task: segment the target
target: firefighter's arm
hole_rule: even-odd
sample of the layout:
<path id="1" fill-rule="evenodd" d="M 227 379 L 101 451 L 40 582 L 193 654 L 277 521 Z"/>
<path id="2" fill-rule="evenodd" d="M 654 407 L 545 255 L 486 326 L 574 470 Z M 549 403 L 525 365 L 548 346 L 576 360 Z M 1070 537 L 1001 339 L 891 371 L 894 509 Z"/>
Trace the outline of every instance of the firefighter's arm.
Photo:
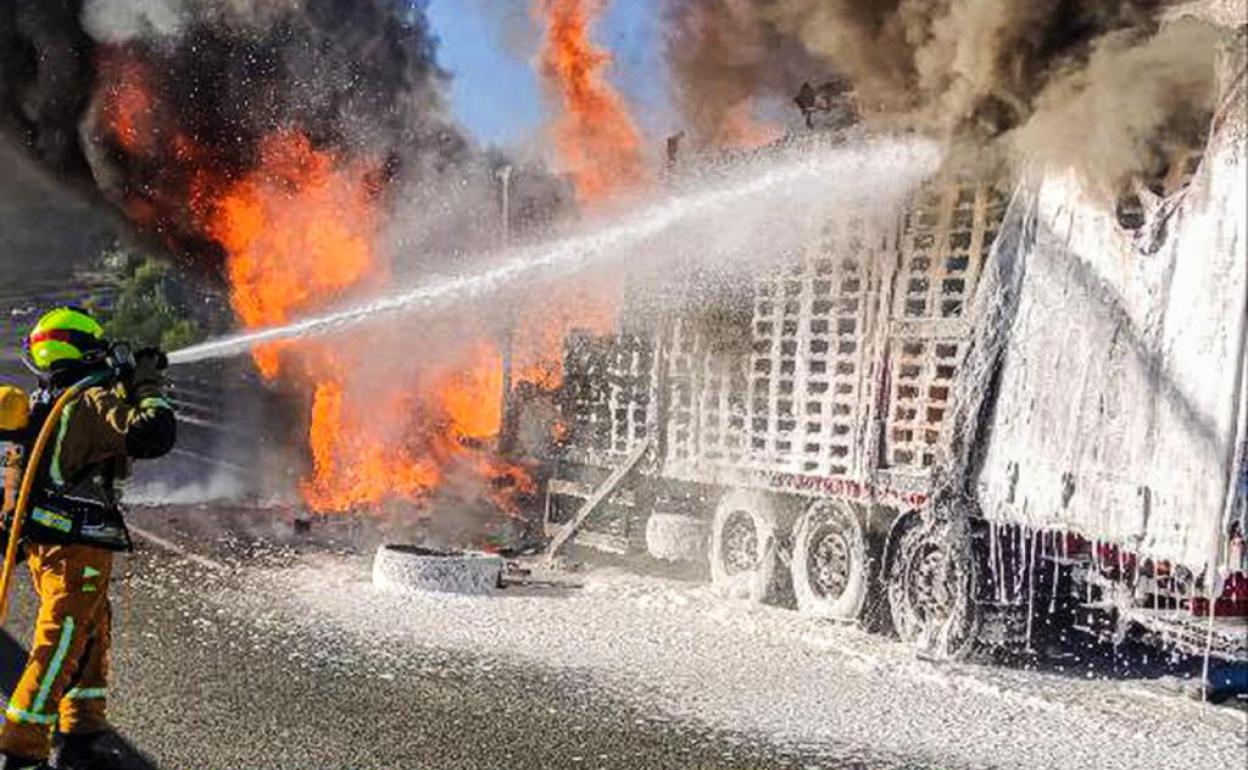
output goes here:
<path id="1" fill-rule="evenodd" d="M 100 388 L 89 390 L 83 397 L 100 420 L 100 428 L 107 436 L 106 440 L 134 459 L 153 459 L 168 453 L 176 442 L 176 417 L 164 394 L 157 360 L 141 353 L 137 357 L 135 370 L 128 384 L 127 392 Z"/>

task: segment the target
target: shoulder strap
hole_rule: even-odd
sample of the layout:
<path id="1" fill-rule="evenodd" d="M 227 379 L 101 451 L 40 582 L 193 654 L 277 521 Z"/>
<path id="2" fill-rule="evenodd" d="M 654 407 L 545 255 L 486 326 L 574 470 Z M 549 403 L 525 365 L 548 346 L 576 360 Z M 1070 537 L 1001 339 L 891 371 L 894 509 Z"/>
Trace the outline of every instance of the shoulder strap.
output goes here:
<path id="1" fill-rule="evenodd" d="M 37 480 L 38 485 L 63 486 L 71 480 L 63 477 L 59 465 L 61 450 L 71 417 L 80 402 L 82 393 L 65 406 L 60 418 L 60 425 L 55 428 L 56 432 L 40 463 Z M 32 445 L 45 425 L 54 403 L 65 393 L 65 388 L 53 386 L 39 389 L 32 399 L 30 429 L 28 443 Z M 82 387 L 82 392 L 90 388 L 104 385 L 115 378 L 115 374 L 110 370 L 101 370 L 87 375 L 76 383 Z M 27 446 L 28 457 L 32 446 Z"/>
<path id="2" fill-rule="evenodd" d="M 59 424 L 53 428 L 54 432 L 37 469 L 36 486 L 56 488 L 64 486 L 71 480 L 64 477 L 60 467 L 60 455 L 69 424 L 80 399 L 73 399 L 61 413 Z M 39 398 L 32 409 L 31 428 L 26 449 L 28 457 L 36 438 L 48 419 L 53 404 L 63 391 L 44 390 L 39 393 Z"/>

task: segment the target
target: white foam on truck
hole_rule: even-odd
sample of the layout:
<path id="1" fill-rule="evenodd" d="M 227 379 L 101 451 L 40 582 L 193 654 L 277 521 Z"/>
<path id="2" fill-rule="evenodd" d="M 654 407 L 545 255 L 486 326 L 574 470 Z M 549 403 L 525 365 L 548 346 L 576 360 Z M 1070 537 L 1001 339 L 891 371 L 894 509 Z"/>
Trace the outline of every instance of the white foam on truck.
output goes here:
<path id="1" fill-rule="evenodd" d="M 1188 566 L 1199 574 L 1220 561 L 1233 490 L 1240 425 L 1248 302 L 1248 260 L 1243 55 L 1228 57 L 1224 82 L 1225 97 L 1201 165 L 1186 191 L 1163 204 L 1173 207 L 1153 253 L 1118 225 L 1110 207 L 1086 194 L 1072 172 L 1051 172 L 1019 193 L 1007 218 L 1017 243 L 1017 294 L 978 491 L 987 519 L 1076 532 L 1122 545 L 1144 556 Z M 1003 292 L 986 280 L 980 290 Z"/>

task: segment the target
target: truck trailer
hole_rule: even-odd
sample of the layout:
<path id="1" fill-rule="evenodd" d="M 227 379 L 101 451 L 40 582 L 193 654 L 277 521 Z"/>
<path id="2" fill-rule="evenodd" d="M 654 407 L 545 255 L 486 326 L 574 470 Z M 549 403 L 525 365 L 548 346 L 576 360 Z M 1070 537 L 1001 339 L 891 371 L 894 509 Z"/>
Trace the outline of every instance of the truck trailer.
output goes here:
<path id="1" fill-rule="evenodd" d="M 659 558 L 705 558 L 716 590 L 762 602 L 788 595 L 803 614 L 884 628 L 931 653 L 958 656 L 991 639 L 1027 644 L 1036 626 L 1059 623 L 1119 638 L 1131 631 L 1192 651 L 1248 661 L 1248 503 L 1246 336 L 1248 329 L 1248 165 L 1245 160 L 1245 65 L 1242 34 L 1221 57 L 1221 99 L 1202 145 L 1170 148 L 1168 167 L 1109 202 L 1088 189 L 1077 172 L 1053 167 L 1024 168 L 1011 176 L 949 163 L 896 211 L 841 206 L 813 225 L 805 247 L 711 288 L 692 267 L 667 292 L 659 312 L 625 309 L 617 334 L 572 334 L 565 343 L 565 381 L 557 397 L 564 440 L 549 459 L 545 528 L 557 547 L 569 538 L 615 552 L 646 548 Z"/>

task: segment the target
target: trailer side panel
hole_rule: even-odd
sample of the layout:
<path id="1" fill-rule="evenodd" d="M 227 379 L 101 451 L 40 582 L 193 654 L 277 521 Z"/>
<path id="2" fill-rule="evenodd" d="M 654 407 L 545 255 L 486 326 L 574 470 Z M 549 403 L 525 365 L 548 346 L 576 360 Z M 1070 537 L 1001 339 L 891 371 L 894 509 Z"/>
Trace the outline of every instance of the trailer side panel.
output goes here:
<path id="1" fill-rule="evenodd" d="M 1040 185 L 1017 257 L 1022 263 L 1021 291 L 1006 348 L 978 490 L 984 514 L 991 520 L 1078 532 L 1089 538 L 1118 543 L 1144 556 L 1188 566 L 1198 573 L 1220 561 L 1228 504 L 1233 491 L 1248 293 L 1244 140 L 1242 105 L 1220 114 L 1207 151 L 1187 189 L 1160 202 L 1147 227 L 1134 231 L 1124 228 L 1103 203 L 1089 199 L 1071 175 L 1050 175 Z M 1232 94 L 1232 101 L 1242 100 L 1242 75 Z"/>

